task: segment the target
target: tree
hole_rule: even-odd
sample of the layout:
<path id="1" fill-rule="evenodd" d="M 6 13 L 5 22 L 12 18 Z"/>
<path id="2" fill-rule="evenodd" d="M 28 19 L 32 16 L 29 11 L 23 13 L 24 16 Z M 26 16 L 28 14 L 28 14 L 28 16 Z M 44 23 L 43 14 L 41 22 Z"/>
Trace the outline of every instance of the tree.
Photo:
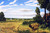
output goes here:
<path id="1" fill-rule="evenodd" d="M 38 23 L 42 24 L 43 20 L 40 14 L 40 11 L 38 7 L 37 6 L 35 12 L 37 13 L 36 17 L 33 18 L 35 22 L 36 21 Z"/>
<path id="2" fill-rule="evenodd" d="M 46 17 L 48 18 L 47 21 L 48 19 L 47 23 L 49 24 L 46 26 L 50 28 L 50 18 L 49 20 L 50 16 L 50 3 L 48 3 L 47 10 L 49 11 L 49 15 Z"/>
<path id="3" fill-rule="evenodd" d="M 36 10 L 35 10 L 37 14 L 40 14 L 40 11 L 38 7 L 36 7 Z"/>
<path id="4" fill-rule="evenodd" d="M 2 11 L 0 14 L 0 21 L 6 21 L 6 17 L 5 19 L 4 14 Z"/>
<path id="5" fill-rule="evenodd" d="M 48 3 L 47 9 L 49 12 L 50 14 L 50 3 Z"/>
<path id="6" fill-rule="evenodd" d="M 45 9 L 45 23 L 46 21 L 46 12 L 47 6 L 49 2 L 49 0 L 38 0 L 38 1 L 40 5 L 40 7 Z"/>

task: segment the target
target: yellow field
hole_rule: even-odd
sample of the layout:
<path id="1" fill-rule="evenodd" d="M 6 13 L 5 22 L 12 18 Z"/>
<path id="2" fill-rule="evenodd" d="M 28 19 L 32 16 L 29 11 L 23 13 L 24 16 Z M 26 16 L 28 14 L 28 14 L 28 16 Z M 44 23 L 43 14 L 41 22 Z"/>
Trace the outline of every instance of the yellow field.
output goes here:
<path id="1" fill-rule="evenodd" d="M 25 25 L 26 26 L 22 25 L 22 22 L 24 21 L 19 21 L 17 22 L 10 22 L 0 23 L 0 33 L 15 33 L 17 32 L 17 30 L 24 30 L 31 29 L 29 27 Z M 16 32 L 15 32 L 15 31 L 16 31 Z"/>
<path id="2" fill-rule="evenodd" d="M 16 31 L 21 30 L 23 31 L 24 30 L 31 30 L 29 31 L 33 32 L 31 28 L 27 25 L 22 25 L 23 21 L 18 21 L 16 22 L 10 22 L 0 23 L 0 33 L 19 33 Z M 47 30 L 46 30 L 46 31 L 50 32 Z"/>

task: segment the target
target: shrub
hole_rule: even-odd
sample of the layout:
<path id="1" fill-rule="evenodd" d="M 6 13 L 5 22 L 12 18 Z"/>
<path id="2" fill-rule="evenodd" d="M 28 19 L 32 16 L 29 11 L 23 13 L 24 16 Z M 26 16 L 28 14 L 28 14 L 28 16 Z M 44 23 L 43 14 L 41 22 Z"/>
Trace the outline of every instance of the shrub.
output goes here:
<path id="1" fill-rule="evenodd" d="M 31 28 L 33 29 L 31 30 L 37 30 L 39 28 L 39 24 L 37 23 L 33 23 L 28 26 Z"/>
<path id="2" fill-rule="evenodd" d="M 28 23 L 29 22 L 25 21 L 24 20 L 23 25 L 27 25 Z"/>
<path id="3" fill-rule="evenodd" d="M 46 29 L 46 25 L 44 24 L 42 25 L 41 26 L 42 29 Z"/>
<path id="4" fill-rule="evenodd" d="M 47 27 L 50 28 L 50 23 L 49 21 Z"/>
<path id="5" fill-rule="evenodd" d="M 34 20 L 35 21 L 40 24 L 44 23 L 43 22 L 43 18 L 39 15 L 35 15 L 37 16 L 33 18 Z"/>
<path id="6" fill-rule="evenodd" d="M 29 21 L 24 21 L 23 24 L 24 25 L 28 25 L 32 23 L 34 23 L 30 21 L 28 22 Z"/>

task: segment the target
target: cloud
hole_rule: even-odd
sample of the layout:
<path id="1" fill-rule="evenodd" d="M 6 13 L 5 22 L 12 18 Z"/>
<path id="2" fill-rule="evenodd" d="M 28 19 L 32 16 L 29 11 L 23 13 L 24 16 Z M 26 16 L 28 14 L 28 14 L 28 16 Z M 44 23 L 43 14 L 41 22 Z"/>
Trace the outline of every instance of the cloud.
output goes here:
<path id="1" fill-rule="evenodd" d="M 0 12 L 6 12 L 8 10 L 6 9 L 0 9 Z"/>
<path id="2" fill-rule="evenodd" d="M 36 16 L 36 13 L 35 13 L 35 8 L 33 8 L 33 7 L 39 7 L 39 5 L 37 5 L 38 1 L 37 0 L 30 0 L 26 2 L 24 4 L 21 4 L 19 6 L 16 4 L 15 3 L 17 0 L 14 0 L 13 2 L 11 2 L 8 5 L 0 5 L 0 12 L 4 12 L 6 18 L 32 18 Z M 44 12 L 39 13 L 41 14 L 42 17 L 44 15 Z M 1 2 L 1 4 L 3 4 L 4 2 Z M 17 5 L 18 7 L 16 7 Z M 34 6 L 32 7 L 32 6 Z M 10 1 L 10 0 L 9 0 Z M 15 7 L 14 6 L 15 6 Z M 6 9 L 5 9 L 6 8 Z"/>
<path id="3" fill-rule="evenodd" d="M 39 14 L 43 17 L 44 16 L 44 12 L 42 12 Z"/>
<path id="4" fill-rule="evenodd" d="M 1 7 L 0 12 L 6 12 L 13 9 L 14 8 L 8 8 L 4 9 L 2 8 Z"/>
<path id="5" fill-rule="evenodd" d="M 29 2 L 37 3 L 39 1 L 35 0 L 30 0 L 24 3 L 31 3 Z"/>
<path id="6" fill-rule="evenodd" d="M 14 9 L 14 8 L 8 8 L 8 9 L 6 9 L 6 10 L 4 9 L 4 10 L 2 10 L 4 12 L 6 18 L 31 18 L 34 17 L 37 14 L 32 10 L 31 9 L 24 9 L 24 8 L 23 9 Z M 26 12 L 22 10 L 27 10 Z M 28 10 L 30 10 L 29 12 Z M 5 11 L 4 11 L 5 10 Z"/>
<path id="7" fill-rule="evenodd" d="M 0 6 L 0 8 L 7 7 L 8 7 L 19 6 L 16 4 L 11 5 L 7 4 L 9 5 L 4 5 Z"/>
<path id="8" fill-rule="evenodd" d="M 35 0 L 30 0 L 28 1 L 24 3 L 34 2 L 33 1 Z"/>
<path id="9" fill-rule="evenodd" d="M 22 5 L 24 4 L 19 4 Z"/>
<path id="10" fill-rule="evenodd" d="M 0 4 L 1 6 L 4 2 L 3 0 Z"/>
<path id="11" fill-rule="evenodd" d="M 6 9 L 0 9 L 3 13 L 4 12 L 6 18 L 32 18 L 36 16 L 36 12 L 31 9 L 23 9 L 25 8 L 19 9 L 10 8 Z M 39 13 L 41 14 L 42 17 L 44 14 L 44 12 Z M 23 11 L 23 10 L 27 10 L 28 11 Z M 29 10 L 30 10 L 30 11 L 29 12 Z"/>
<path id="12" fill-rule="evenodd" d="M 9 4 L 13 4 L 18 0 L 13 0 L 15 1 L 9 3 Z"/>
<path id="13" fill-rule="evenodd" d="M 36 1 L 38 0 L 34 1 L 34 3 L 38 3 L 38 1 Z"/>
<path id="14" fill-rule="evenodd" d="M 31 3 L 33 4 L 26 4 L 24 5 L 30 6 L 39 7 L 39 5 L 35 4 Z"/>
<path id="15" fill-rule="evenodd" d="M 24 5 L 31 6 L 39 7 L 40 5 L 35 4 L 39 2 L 36 0 L 30 0 L 24 3 L 26 4 Z"/>
<path id="16" fill-rule="evenodd" d="M 31 9 L 26 9 L 22 8 L 17 11 L 27 12 L 34 11 Z"/>

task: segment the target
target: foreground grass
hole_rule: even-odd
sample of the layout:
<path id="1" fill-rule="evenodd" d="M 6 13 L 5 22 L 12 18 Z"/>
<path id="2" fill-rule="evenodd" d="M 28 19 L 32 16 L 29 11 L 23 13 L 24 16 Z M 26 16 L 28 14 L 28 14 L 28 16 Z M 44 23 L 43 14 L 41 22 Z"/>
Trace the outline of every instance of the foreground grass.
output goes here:
<path id="1" fill-rule="evenodd" d="M 4 22 L 1 23 L 0 21 L 0 33 L 17 33 L 14 31 L 21 30 L 25 30 L 29 29 L 28 25 L 24 25 L 26 26 L 22 25 L 23 21 L 18 21 L 16 22 L 8 22 L 2 23 Z"/>
<path id="2" fill-rule="evenodd" d="M 28 25 L 22 25 L 23 21 L 16 21 L 14 22 L 8 22 L 2 23 L 4 22 L 1 23 L 0 21 L 0 33 L 19 33 L 16 31 L 20 30 L 22 31 L 25 30 L 29 30 L 33 33 L 35 32 L 33 31 L 32 30 Z M 47 29 L 45 30 L 49 32 Z M 34 31 L 37 32 L 37 31 L 38 30 Z M 40 32 L 40 29 L 39 30 Z M 41 30 L 42 30 L 42 29 L 41 28 Z"/>

